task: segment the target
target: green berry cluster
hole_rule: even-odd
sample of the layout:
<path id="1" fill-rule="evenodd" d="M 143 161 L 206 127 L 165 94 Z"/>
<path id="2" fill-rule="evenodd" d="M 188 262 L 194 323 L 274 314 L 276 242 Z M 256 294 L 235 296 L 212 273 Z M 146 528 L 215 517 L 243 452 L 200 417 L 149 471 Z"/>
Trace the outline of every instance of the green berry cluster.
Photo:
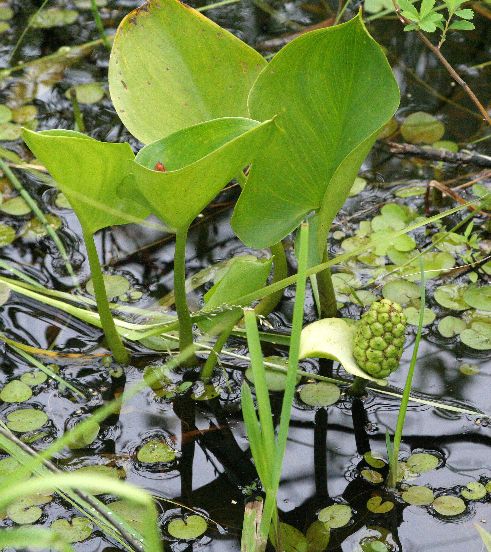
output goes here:
<path id="1" fill-rule="evenodd" d="M 379 378 L 385 378 L 398 368 L 403 350 L 407 320 L 402 308 L 399 304 L 385 299 L 373 303 L 368 311 L 364 313 L 358 324 L 354 337 L 354 356 L 360 368 L 372 376 Z"/>

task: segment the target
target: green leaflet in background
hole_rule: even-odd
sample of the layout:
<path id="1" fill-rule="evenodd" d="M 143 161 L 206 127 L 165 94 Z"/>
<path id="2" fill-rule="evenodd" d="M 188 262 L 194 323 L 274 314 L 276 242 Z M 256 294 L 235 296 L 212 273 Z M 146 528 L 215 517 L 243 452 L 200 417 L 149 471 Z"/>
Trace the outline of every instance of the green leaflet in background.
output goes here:
<path id="1" fill-rule="evenodd" d="M 157 140 L 183 128 L 216 118 L 231 116 L 248 116 L 247 99 L 250 89 L 258 74 L 266 65 L 266 61 L 252 48 L 193 9 L 177 0 L 151 0 L 125 17 L 119 28 L 115 38 L 110 60 L 109 73 L 110 94 L 118 114 L 127 128 L 141 141 L 146 144 Z"/>
<path id="2" fill-rule="evenodd" d="M 100 229 L 114 225 L 126 224 L 132 220 L 124 216 L 126 214 L 140 221 L 149 215 L 149 210 L 126 200 L 118 192 L 118 186 L 128 173 L 128 163 L 134 159 L 134 155 L 129 145 L 125 143 L 106 143 L 98 141 L 78 132 L 65 130 L 50 130 L 36 133 L 24 128 L 22 137 L 36 157 L 48 170 L 68 200 L 85 229 L 93 234 Z"/>
<path id="3" fill-rule="evenodd" d="M 251 247 L 262 248 L 277 242 L 293 230 L 308 212 L 321 210 L 321 230 L 324 234 L 347 197 L 363 160 L 372 146 L 381 127 L 391 118 L 399 103 L 399 91 L 389 65 L 380 47 L 366 31 L 360 15 L 345 24 L 308 33 L 294 40 L 280 51 L 258 77 L 249 95 L 249 107 L 252 118 L 259 120 L 274 118 L 279 130 L 255 159 L 244 191 L 237 204 L 232 221 L 233 228 L 242 241 Z"/>
<path id="4" fill-rule="evenodd" d="M 271 120 L 263 123 L 243 118 L 224 118 L 210 121 L 187 128 L 155 142 L 142 149 L 127 170 L 133 174 L 120 186 L 120 191 L 131 203 L 140 202 L 148 207 L 173 231 L 188 229 L 195 217 L 200 213 L 228 182 L 250 163 L 256 153 L 272 135 L 275 129 Z M 164 164 L 166 172 L 154 170 L 156 163 Z"/>

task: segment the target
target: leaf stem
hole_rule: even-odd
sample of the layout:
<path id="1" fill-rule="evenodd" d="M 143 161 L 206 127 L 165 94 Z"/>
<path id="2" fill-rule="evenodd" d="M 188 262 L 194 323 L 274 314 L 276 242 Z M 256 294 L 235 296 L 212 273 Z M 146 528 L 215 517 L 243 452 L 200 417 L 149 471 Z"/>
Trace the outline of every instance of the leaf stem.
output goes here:
<path id="1" fill-rule="evenodd" d="M 96 302 L 101 324 L 109 347 L 116 361 L 121 364 L 127 364 L 129 360 L 129 355 L 123 344 L 120 336 L 117 331 L 109 306 L 103 276 L 96 248 L 93 234 L 83 229 L 82 231 L 90 267 Z"/>
<path id="2" fill-rule="evenodd" d="M 193 326 L 186 297 L 186 287 L 185 283 L 186 275 L 186 247 L 188 228 L 176 232 L 174 264 L 174 283 L 175 303 L 179 324 L 179 344 L 181 352 L 193 344 Z M 194 359 L 192 358 L 185 361 L 188 365 L 193 363 Z"/>
<path id="3" fill-rule="evenodd" d="M 91 7 L 96 27 L 100 35 L 102 41 L 105 47 L 109 50 L 111 50 L 111 45 L 106 35 L 103 23 L 97 6 L 96 0 L 91 0 Z"/>

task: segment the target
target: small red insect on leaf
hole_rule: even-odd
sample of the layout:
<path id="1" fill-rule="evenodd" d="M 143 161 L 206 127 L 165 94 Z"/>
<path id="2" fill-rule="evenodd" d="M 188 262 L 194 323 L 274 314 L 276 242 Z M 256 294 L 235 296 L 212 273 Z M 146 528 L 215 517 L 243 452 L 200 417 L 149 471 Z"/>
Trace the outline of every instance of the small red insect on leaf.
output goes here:
<path id="1" fill-rule="evenodd" d="M 157 162 L 154 168 L 155 171 L 164 172 L 166 172 L 166 169 L 163 163 L 159 162 Z"/>

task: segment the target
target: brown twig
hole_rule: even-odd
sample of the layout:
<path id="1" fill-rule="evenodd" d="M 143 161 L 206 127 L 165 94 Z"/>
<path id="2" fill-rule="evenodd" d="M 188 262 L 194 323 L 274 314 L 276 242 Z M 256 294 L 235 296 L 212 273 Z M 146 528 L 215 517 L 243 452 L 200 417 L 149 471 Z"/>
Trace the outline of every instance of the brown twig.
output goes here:
<path id="1" fill-rule="evenodd" d="M 427 147 L 416 146 L 416 145 L 405 143 L 387 142 L 391 153 L 402 156 L 415 156 L 424 159 L 437 161 L 461 165 L 472 165 L 485 168 L 491 168 L 491 157 L 482 155 L 466 150 L 457 153 L 446 150 Z"/>
<path id="2" fill-rule="evenodd" d="M 478 212 L 478 213 L 487 217 L 491 217 L 491 213 L 486 212 L 478 209 L 472 205 L 466 200 L 457 194 L 454 190 L 435 180 L 431 180 L 429 184 L 429 188 L 434 188 L 439 190 L 444 195 L 450 196 L 453 200 L 462 205 L 466 205 L 469 210 Z"/>
<path id="3" fill-rule="evenodd" d="M 491 118 L 487 111 L 469 86 L 455 70 L 445 57 L 443 55 L 440 49 L 431 42 L 419 29 L 416 33 L 418 37 L 425 45 L 437 58 L 445 68 L 456 83 L 460 85 L 477 108 L 487 123 L 491 126 Z M 393 0 L 394 8 L 399 20 L 405 25 L 413 23 L 405 18 L 402 14 L 396 0 Z"/>

